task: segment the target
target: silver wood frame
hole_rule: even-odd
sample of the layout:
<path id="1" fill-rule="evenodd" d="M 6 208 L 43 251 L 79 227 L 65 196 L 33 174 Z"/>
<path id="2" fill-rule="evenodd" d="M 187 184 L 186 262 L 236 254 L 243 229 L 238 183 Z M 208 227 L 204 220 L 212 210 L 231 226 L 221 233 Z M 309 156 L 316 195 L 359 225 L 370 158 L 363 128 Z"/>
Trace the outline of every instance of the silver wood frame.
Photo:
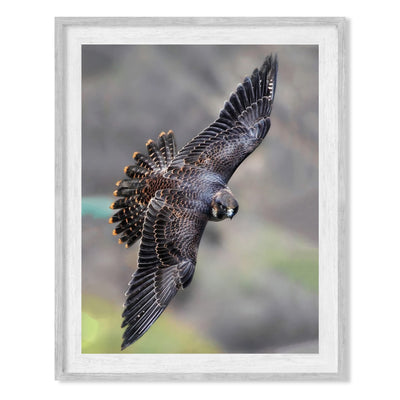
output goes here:
<path id="1" fill-rule="evenodd" d="M 346 192 L 348 183 L 348 142 L 345 40 L 346 20 L 342 18 L 55 18 L 56 90 L 56 172 L 55 248 L 56 252 L 55 313 L 55 377 L 59 380 L 130 380 L 134 381 L 181 380 L 347 380 L 348 376 L 348 241 Z M 214 43 L 217 37 L 219 43 L 275 44 L 318 44 L 320 49 L 320 207 L 322 217 L 320 223 L 320 266 L 326 273 L 320 282 L 320 320 L 322 327 L 320 337 L 320 353 L 314 358 L 310 355 L 233 354 L 223 355 L 118 354 L 96 355 L 80 354 L 80 219 L 80 182 L 81 164 L 80 133 L 80 45 L 84 43 L 122 44 L 149 43 Z M 255 41 L 254 31 L 267 33 L 262 41 Z"/>

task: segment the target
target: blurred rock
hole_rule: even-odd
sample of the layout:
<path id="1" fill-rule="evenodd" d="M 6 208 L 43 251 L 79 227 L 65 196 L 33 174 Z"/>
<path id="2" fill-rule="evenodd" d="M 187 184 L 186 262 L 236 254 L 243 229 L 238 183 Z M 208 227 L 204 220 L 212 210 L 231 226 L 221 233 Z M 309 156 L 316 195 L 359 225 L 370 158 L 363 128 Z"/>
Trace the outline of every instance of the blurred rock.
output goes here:
<path id="1" fill-rule="evenodd" d="M 82 192 L 84 196 L 111 196 L 116 181 L 122 178 L 124 166 L 130 163 L 133 151 L 145 151 L 145 142 L 163 130 L 175 130 L 179 148 L 215 120 L 226 99 L 242 79 L 260 65 L 267 54 L 277 52 L 279 60 L 278 86 L 271 119 L 271 129 L 265 141 L 238 169 L 229 184 L 240 204 L 239 214 L 231 221 L 208 224 L 201 244 L 195 276 L 189 288 L 178 295 L 167 310 L 228 352 L 291 352 L 309 352 L 318 348 L 318 51 L 316 46 L 96 46 L 83 46 L 82 59 Z M 102 297 L 122 306 L 129 279 L 136 267 L 138 246 L 127 250 L 111 235 L 112 227 L 103 219 L 85 216 L 82 221 L 82 289 L 84 293 Z"/>

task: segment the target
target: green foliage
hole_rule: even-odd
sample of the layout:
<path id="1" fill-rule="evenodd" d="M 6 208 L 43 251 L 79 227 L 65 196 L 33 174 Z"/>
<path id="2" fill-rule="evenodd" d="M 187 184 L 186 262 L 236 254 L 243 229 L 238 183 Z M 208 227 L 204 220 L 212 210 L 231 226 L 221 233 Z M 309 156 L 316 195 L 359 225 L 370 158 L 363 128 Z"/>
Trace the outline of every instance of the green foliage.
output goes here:
<path id="1" fill-rule="evenodd" d="M 164 313 L 155 323 L 146 334 L 135 343 L 124 351 L 124 353 L 217 353 L 221 352 L 215 344 L 209 340 L 202 337 L 192 328 L 182 323 L 171 315 L 171 308 L 168 313 Z M 119 307 L 98 297 L 85 295 L 82 300 L 82 353 L 120 353 L 121 338 L 123 331 L 120 327 L 122 320 L 120 316 L 123 308 Z"/>
<path id="2" fill-rule="evenodd" d="M 318 291 L 318 253 L 314 250 L 306 250 L 298 250 L 289 258 L 282 254 L 274 254 L 275 257 L 272 264 L 274 268 L 279 270 L 293 280 L 299 283 L 306 288 L 313 291 Z"/>
<path id="3" fill-rule="evenodd" d="M 268 230 L 260 234 L 257 239 L 259 241 L 258 245 L 253 247 L 256 251 L 250 254 L 246 254 L 246 258 L 251 259 L 250 264 L 262 268 L 268 267 L 278 270 L 292 280 L 309 290 L 314 292 L 318 292 L 318 284 L 319 278 L 318 267 L 319 263 L 318 256 L 318 249 L 309 245 L 298 237 L 295 241 L 288 238 L 287 234 L 273 226 L 269 226 Z"/>

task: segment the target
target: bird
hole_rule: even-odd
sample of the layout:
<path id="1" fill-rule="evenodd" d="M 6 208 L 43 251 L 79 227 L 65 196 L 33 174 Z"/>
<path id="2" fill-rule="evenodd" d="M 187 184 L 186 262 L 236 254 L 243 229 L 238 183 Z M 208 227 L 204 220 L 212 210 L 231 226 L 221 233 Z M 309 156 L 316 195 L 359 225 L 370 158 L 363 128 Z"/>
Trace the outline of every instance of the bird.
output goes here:
<path id="1" fill-rule="evenodd" d="M 138 258 L 138 266 L 129 283 L 122 315 L 124 332 L 122 338 L 121 351 L 142 337 L 167 307 L 179 290 L 184 289 L 191 283 L 194 274 L 198 250 L 201 238 L 208 221 L 218 222 L 227 218 L 231 219 L 238 213 L 239 204 L 227 184 L 236 169 L 261 143 L 270 129 L 270 117 L 276 88 L 278 65 L 277 56 L 272 54 L 266 57 L 260 68 L 256 68 L 250 76 L 246 76 L 226 102 L 217 119 L 191 140 L 178 152 L 173 131 L 161 132 L 156 143 L 152 138 L 146 142 L 147 154 L 133 152 L 134 163 L 123 168 L 125 177 L 117 182 L 114 194 L 118 199 L 109 206 L 115 213 L 108 222 L 116 225 L 112 233 L 119 238 L 119 242 L 129 248 L 140 239 Z"/>

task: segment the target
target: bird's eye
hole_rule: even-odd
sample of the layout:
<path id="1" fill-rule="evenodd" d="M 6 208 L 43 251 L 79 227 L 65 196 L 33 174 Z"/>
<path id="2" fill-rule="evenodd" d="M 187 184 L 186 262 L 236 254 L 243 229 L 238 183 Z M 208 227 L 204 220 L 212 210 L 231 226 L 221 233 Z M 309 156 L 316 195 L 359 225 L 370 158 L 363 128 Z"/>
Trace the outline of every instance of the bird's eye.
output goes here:
<path id="1" fill-rule="evenodd" d="M 217 201 L 216 200 L 216 204 L 217 208 L 222 210 L 224 206 L 223 205 L 221 202 Z"/>

